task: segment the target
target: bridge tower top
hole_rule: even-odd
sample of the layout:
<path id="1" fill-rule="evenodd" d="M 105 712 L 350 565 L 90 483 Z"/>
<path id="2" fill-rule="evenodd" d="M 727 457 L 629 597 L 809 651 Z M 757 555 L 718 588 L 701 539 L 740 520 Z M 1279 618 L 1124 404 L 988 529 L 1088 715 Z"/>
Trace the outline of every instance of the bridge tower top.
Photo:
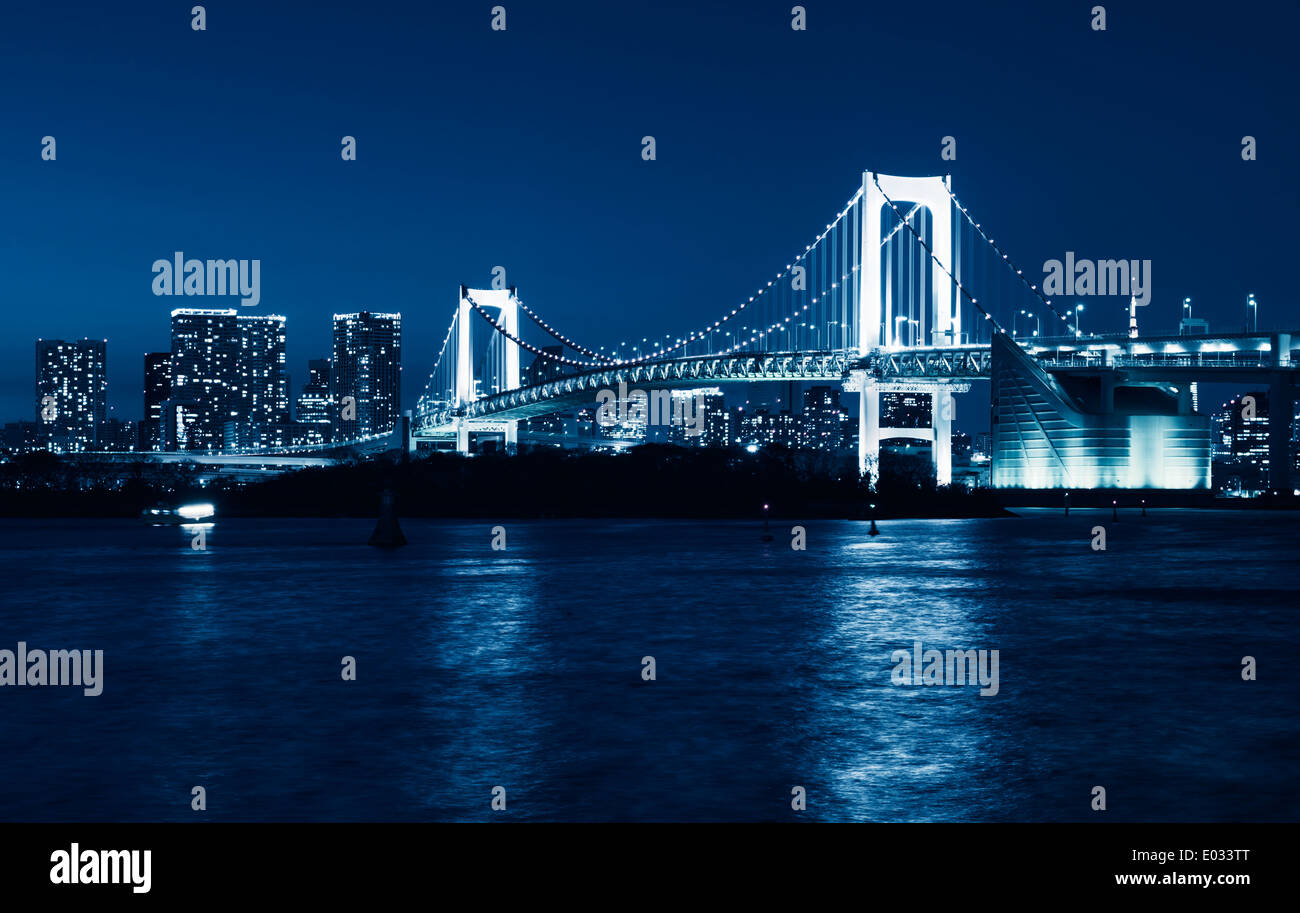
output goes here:
<path id="1" fill-rule="evenodd" d="M 931 267 L 931 303 L 922 313 L 923 326 L 919 328 L 918 338 L 929 338 L 932 344 L 958 344 L 961 340 L 960 310 L 957 305 L 953 283 L 940 264 L 953 265 L 951 176 L 909 177 L 879 174 L 868 171 L 863 174 L 862 244 L 859 275 L 858 345 L 863 353 L 879 347 L 892 350 L 902 347 L 890 303 L 882 293 L 882 281 L 887 264 L 881 252 L 882 232 L 881 209 L 891 203 L 908 202 L 924 208 L 930 213 L 932 258 Z"/>
<path id="2" fill-rule="evenodd" d="M 473 360 L 471 348 L 471 327 L 476 323 L 471 312 L 476 307 L 496 310 L 495 321 L 506 333 L 518 338 L 520 333 L 519 318 L 519 303 L 515 286 L 504 289 L 470 289 L 461 284 L 456 331 L 457 352 L 454 397 L 457 407 L 463 407 L 479 398 L 473 375 Z M 507 389 L 519 388 L 520 382 L 520 353 L 517 345 L 505 345 L 502 350 L 505 374 L 503 381 Z"/>

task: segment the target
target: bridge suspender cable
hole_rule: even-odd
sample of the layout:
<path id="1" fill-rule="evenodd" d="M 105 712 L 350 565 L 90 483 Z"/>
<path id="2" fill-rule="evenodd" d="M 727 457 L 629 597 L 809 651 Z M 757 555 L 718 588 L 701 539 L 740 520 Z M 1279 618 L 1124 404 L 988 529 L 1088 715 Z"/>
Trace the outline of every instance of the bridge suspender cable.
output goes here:
<path id="1" fill-rule="evenodd" d="M 664 357 L 697 342 L 701 341 L 739 315 L 756 302 L 762 303 L 766 300 L 763 296 L 777 283 L 787 276 L 795 266 L 807 260 L 820 243 L 832 232 L 859 201 L 863 191 L 859 188 L 834 219 L 815 239 L 811 244 L 806 246 L 804 252 L 795 257 L 774 279 L 759 289 L 746 301 L 718 320 L 700 330 L 690 334 L 671 346 L 664 347 L 653 354 L 630 359 L 614 359 L 590 364 L 573 360 L 561 359 L 564 363 L 581 367 L 600 367 L 606 365 L 626 365 L 643 363 Z M 531 318 L 538 322 L 547 333 L 578 351 L 602 359 L 608 359 L 608 356 L 594 355 L 589 348 L 581 346 L 562 336 L 548 325 L 537 315 L 521 303 Z M 537 354 L 546 354 L 518 340 L 514 340 L 526 349 Z M 489 315 L 482 313 L 502 333 L 508 336 Z M 780 323 L 774 323 L 762 332 L 769 332 L 777 327 Z M 816 297 L 822 297 L 829 287 Z M 730 349 L 740 349 L 739 344 Z M 847 278 L 847 272 L 843 278 Z"/>
<path id="2" fill-rule="evenodd" d="M 955 286 L 971 303 L 996 329 L 1005 334 L 1006 330 L 993 318 L 992 314 L 985 310 L 957 279 L 944 263 L 938 259 L 930 246 L 910 223 L 905 223 L 907 227 L 926 251 L 929 256 L 951 280 Z M 898 207 L 884 191 L 880 184 L 877 176 L 873 174 L 873 180 L 882 197 L 900 219 L 902 215 Z"/>
<path id="3" fill-rule="evenodd" d="M 604 355 L 581 345 L 561 333 L 550 325 L 522 301 L 516 298 L 519 305 L 526 315 L 532 319 L 536 325 L 558 341 L 583 354 L 607 363 L 615 363 L 617 360 L 611 356 Z"/>
<path id="4" fill-rule="evenodd" d="M 1034 294 L 1051 310 L 1064 321 L 1068 322 L 1069 318 L 1055 307 L 1052 303 L 1036 285 L 1031 283 L 1024 277 L 1023 272 L 1010 261 L 1008 256 L 982 229 L 979 223 L 975 222 L 968 210 L 963 206 L 949 188 L 947 191 L 954 204 L 960 210 L 974 230 L 991 246 L 996 253 L 1000 255 L 1003 261 L 1030 290 Z"/>

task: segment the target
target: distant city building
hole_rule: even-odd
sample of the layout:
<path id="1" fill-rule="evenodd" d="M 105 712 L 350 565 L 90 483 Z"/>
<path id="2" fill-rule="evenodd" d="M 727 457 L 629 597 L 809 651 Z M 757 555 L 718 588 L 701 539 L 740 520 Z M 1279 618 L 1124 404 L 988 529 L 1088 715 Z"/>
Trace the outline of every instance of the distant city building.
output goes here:
<path id="1" fill-rule="evenodd" d="M 521 371 L 521 385 L 526 386 L 539 383 L 562 376 L 564 367 L 563 363 L 559 360 L 563 355 L 563 346 L 559 345 L 542 347 L 542 354 L 537 355 L 530 364 Z"/>
<path id="2" fill-rule="evenodd" d="M 330 393 L 331 363 L 329 359 L 313 359 L 308 362 L 308 380 L 297 399 L 296 420 L 303 424 L 322 424 L 328 427 L 332 421 L 332 409 Z"/>
<path id="3" fill-rule="evenodd" d="M 765 406 L 752 411 L 738 408 L 735 415 L 737 442 L 742 446 L 755 449 L 775 445 L 796 448 L 800 446 L 800 424 L 797 418 L 786 411 L 773 414 Z"/>
<path id="4" fill-rule="evenodd" d="M 277 315 L 242 315 L 234 309 L 180 309 L 172 311 L 171 384 L 163 425 L 167 449 L 219 451 L 226 448 L 267 446 L 263 441 L 271 434 L 270 427 L 288 422 L 288 382 L 285 373 L 285 318 Z"/>
<path id="5" fill-rule="evenodd" d="M 0 447 L 13 453 L 25 453 L 40 449 L 40 439 L 39 422 L 17 421 L 19 422 L 6 423 L 0 431 Z"/>
<path id="6" fill-rule="evenodd" d="M 692 447 L 725 446 L 727 428 L 725 402 L 721 390 L 715 387 L 690 390 L 672 390 L 672 422 L 665 429 L 667 433 L 662 439 L 680 446 Z M 710 443 L 710 420 L 711 418 L 715 437 L 720 436 L 720 443 Z"/>
<path id="7" fill-rule="evenodd" d="M 1220 478 L 1216 480 L 1217 487 L 1230 489 L 1246 496 L 1268 489 L 1270 464 L 1269 404 L 1267 391 L 1252 391 L 1232 400 L 1212 417 L 1214 459 L 1219 464 Z"/>
<path id="8" fill-rule="evenodd" d="M 830 386 L 813 386 L 803 393 L 802 444 L 810 449 L 836 451 L 843 449 L 844 433 L 843 428 L 848 416 L 840 404 L 839 390 Z"/>
<path id="9" fill-rule="evenodd" d="M 563 372 L 563 365 L 558 359 L 563 353 L 563 346 L 544 346 L 541 354 L 537 355 L 532 362 L 521 370 L 521 386 L 527 386 L 544 382 L 561 376 Z M 561 435 L 565 433 L 566 423 L 572 421 L 573 413 L 556 412 L 521 420 L 518 428 L 521 433 Z"/>
<path id="10" fill-rule="evenodd" d="M 965 460 L 969 460 L 973 452 L 973 443 L 971 435 L 965 432 L 958 431 L 954 431 L 950 433 L 951 452 L 953 457 Z"/>
<path id="11" fill-rule="evenodd" d="M 697 439 L 702 447 L 730 447 L 732 434 L 732 417 L 725 404 L 725 398 L 721 391 L 711 391 L 704 396 L 701 402 L 705 411 L 705 423 L 704 434 Z"/>
<path id="12" fill-rule="evenodd" d="M 163 414 L 163 431 L 165 448 L 170 451 L 179 451 L 208 449 L 203 442 L 211 438 L 196 438 L 195 429 L 204 418 L 204 414 L 199 405 L 193 402 L 185 402 L 172 398 L 166 403 Z"/>
<path id="13" fill-rule="evenodd" d="M 107 414 L 106 340 L 83 339 L 78 341 L 40 340 L 36 342 L 35 402 L 36 420 L 42 445 L 54 452 L 71 452 L 97 449 L 97 433 Z"/>
<path id="14" fill-rule="evenodd" d="M 333 315 L 334 340 L 330 394 L 334 411 L 334 440 L 344 440 L 391 432 L 400 418 L 400 377 L 401 315 L 396 313 L 374 313 L 363 311 L 358 313 Z"/>
<path id="15" fill-rule="evenodd" d="M 171 352 L 145 353 L 144 358 L 144 418 L 139 424 L 139 449 L 147 451 L 164 449 L 165 439 L 163 432 L 163 410 L 171 394 Z"/>
<path id="16" fill-rule="evenodd" d="M 240 314 L 238 318 L 241 348 L 238 364 L 238 392 L 235 414 L 237 419 L 250 427 L 250 437 L 260 437 L 271 425 L 282 425 L 289 420 L 289 394 L 286 370 L 286 321 L 283 316 Z"/>
<path id="17" fill-rule="evenodd" d="M 135 422 L 114 418 L 108 418 L 99 427 L 97 449 L 102 451 L 117 452 L 127 452 L 136 450 L 138 443 L 138 432 Z"/>
<path id="18" fill-rule="evenodd" d="M 170 390 L 164 427 L 167 450 L 222 450 L 225 425 L 237 407 L 238 391 L 238 360 L 242 349 L 236 309 L 179 308 L 171 312 Z"/>
<path id="19" fill-rule="evenodd" d="M 932 410 L 932 394 L 909 392 L 887 392 L 880 395 L 881 427 L 896 429 L 911 428 L 929 428 L 933 419 Z"/>

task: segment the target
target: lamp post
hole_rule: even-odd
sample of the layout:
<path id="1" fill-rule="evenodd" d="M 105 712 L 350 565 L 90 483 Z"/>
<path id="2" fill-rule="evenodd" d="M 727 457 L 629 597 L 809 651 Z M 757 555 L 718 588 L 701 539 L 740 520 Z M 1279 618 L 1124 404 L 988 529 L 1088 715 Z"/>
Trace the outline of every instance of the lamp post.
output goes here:
<path id="1" fill-rule="evenodd" d="M 1081 323 L 1081 315 L 1084 310 L 1084 305 L 1081 303 L 1077 303 L 1075 309 L 1076 317 L 1075 324 L 1076 338 L 1082 338 Z"/>
<path id="2" fill-rule="evenodd" d="M 1247 304 L 1251 311 L 1252 317 L 1252 333 L 1257 332 L 1257 302 L 1253 293 L 1249 293 Z"/>
<path id="3" fill-rule="evenodd" d="M 895 318 L 895 327 L 894 342 L 896 346 L 899 345 L 900 330 L 899 332 L 900 323 L 909 319 L 905 316 L 899 316 Z"/>

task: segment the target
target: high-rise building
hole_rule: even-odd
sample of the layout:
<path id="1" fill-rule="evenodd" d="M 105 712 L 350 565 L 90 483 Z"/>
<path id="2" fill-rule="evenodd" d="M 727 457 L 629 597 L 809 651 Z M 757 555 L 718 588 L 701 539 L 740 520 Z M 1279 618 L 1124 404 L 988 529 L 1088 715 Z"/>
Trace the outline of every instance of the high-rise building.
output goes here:
<path id="1" fill-rule="evenodd" d="M 220 450 L 223 444 L 225 423 L 235 409 L 238 396 L 238 361 L 241 349 L 237 312 L 233 309 L 178 308 L 171 312 L 170 392 L 164 426 L 167 450 Z"/>
<path id="2" fill-rule="evenodd" d="M 264 434 L 267 427 L 289 421 L 289 395 L 286 362 L 285 320 L 284 316 L 240 314 L 237 320 L 240 331 L 241 354 L 238 363 L 238 419 L 251 428 L 250 437 L 255 439 Z"/>
<path id="3" fill-rule="evenodd" d="M 288 422 L 288 382 L 285 373 L 285 318 L 277 315 L 241 315 L 234 309 L 201 309 L 183 308 L 172 311 L 171 384 L 163 426 L 167 449 L 220 450 L 226 447 L 266 446 L 270 426 Z"/>
<path id="4" fill-rule="evenodd" d="M 929 428 L 933 419 L 932 412 L 932 394 L 911 392 L 887 392 L 880 394 L 881 426 L 892 429 Z"/>
<path id="5" fill-rule="evenodd" d="M 52 340 L 36 340 L 35 400 L 36 418 L 43 446 L 55 452 L 70 452 L 96 449 L 98 431 L 107 414 L 106 340 L 83 339 L 78 341 Z"/>
<path id="6" fill-rule="evenodd" d="M 702 447 L 729 447 L 732 433 L 731 413 L 726 409 L 725 398 L 721 391 L 715 388 L 704 395 L 701 405 L 704 410 L 705 425 L 703 437 L 698 438 Z"/>
<path id="7" fill-rule="evenodd" d="M 397 313 L 375 313 L 363 311 L 358 313 L 334 315 L 334 339 L 330 395 L 334 412 L 334 440 L 345 440 L 391 432 L 400 418 L 400 352 L 401 316 Z"/>
<path id="8" fill-rule="evenodd" d="M 137 449 L 139 432 L 135 422 L 114 418 L 108 418 L 99 426 L 97 449 L 102 451 L 113 452 L 129 452 Z"/>
<path id="9" fill-rule="evenodd" d="M 147 451 L 164 449 L 165 438 L 162 432 L 163 426 L 163 411 L 165 404 L 170 397 L 171 383 L 171 352 L 145 353 L 144 358 L 144 419 L 140 422 L 139 433 L 139 449 Z"/>
<path id="10" fill-rule="evenodd" d="M 13 453 L 27 453 L 40 448 L 40 422 L 19 421 L 5 424 L 0 431 L 0 446 Z"/>
<path id="11" fill-rule="evenodd" d="M 563 372 L 563 364 L 558 360 L 563 354 L 563 346 L 544 346 L 541 353 L 534 358 L 531 364 L 521 370 L 521 384 L 525 386 L 536 384 L 561 376 Z M 572 421 L 572 413 L 555 412 L 520 420 L 519 430 L 528 434 L 553 434 L 560 435 L 564 433 L 567 421 Z"/>
<path id="12" fill-rule="evenodd" d="M 308 380 L 298 398 L 296 420 L 302 423 L 330 423 L 331 419 L 330 389 L 331 363 L 329 359 L 313 359 L 308 362 Z"/>
<path id="13" fill-rule="evenodd" d="M 772 413 L 767 407 L 761 407 L 751 412 L 739 407 L 736 412 L 735 428 L 738 442 L 745 447 L 760 448 L 770 445 L 780 445 L 791 448 L 799 448 L 800 424 L 796 417 L 787 411 Z"/>
<path id="14" fill-rule="evenodd" d="M 1223 483 L 1233 480 L 1230 486 L 1244 493 L 1262 492 L 1269 487 L 1271 469 L 1269 400 L 1267 391 L 1253 391 L 1232 400 L 1213 418 L 1214 436 L 1214 456 L 1224 474 Z"/>
<path id="15" fill-rule="evenodd" d="M 542 347 L 542 352 L 535 357 L 530 365 L 523 369 L 521 373 L 521 382 L 524 386 L 540 383 L 563 375 L 564 365 L 559 359 L 563 356 L 563 346 L 559 345 Z"/>
<path id="16" fill-rule="evenodd" d="M 666 434 L 661 438 L 677 445 L 692 447 L 725 446 L 728 424 L 724 398 L 721 389 L 715 387 L 690 390 L 675 390 L 670 392 L 671 409 Z M 710 431 L 718 439 L 710 441 Z"/>
<path id="17" fill-rule="evenodd" d="M 847 416 L 840 403 L 838 390 L 830 386 L 813 386 L 803 392 L 803 445 L 812 449 L 834 451 L 841 449 L 844 436 L 842 428 Z"/>

